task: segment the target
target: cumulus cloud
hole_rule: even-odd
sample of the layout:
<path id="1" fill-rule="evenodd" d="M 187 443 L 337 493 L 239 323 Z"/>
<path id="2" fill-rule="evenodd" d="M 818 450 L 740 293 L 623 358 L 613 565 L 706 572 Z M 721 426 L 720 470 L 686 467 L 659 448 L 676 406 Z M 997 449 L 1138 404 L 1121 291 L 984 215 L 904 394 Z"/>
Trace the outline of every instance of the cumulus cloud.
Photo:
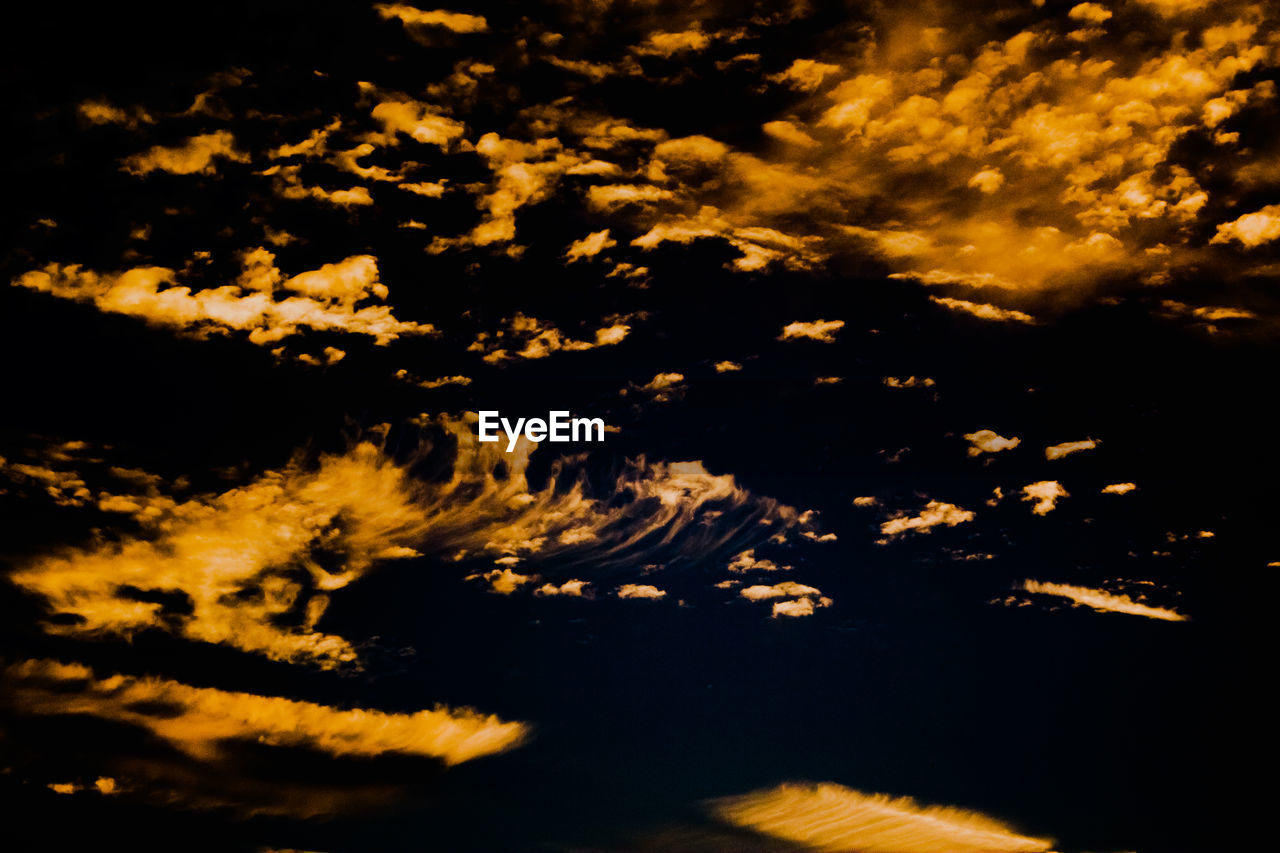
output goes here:
<path id="1" fill-rule="evenodd" d="M 585 237 L 572 243 L 567 250 L 565 257 L 571 263 L 580 259 L 594 257 L 606 249 L 617 245 L 617 241 L 610 237 L 610 229 L 605 228 L 601 231 L 591 233 Z"/>
<path id="2" fill-rule="evenodd" d="M 1035 514 L 1043 516 L 1054 510 L 1058 499 L 1070 496 L 1058 481 L 1039 481 L 1023 487 L 1023 500 L 1034 502 L 1032 510 Z"/>
<path id="3" fill-rule="evenodd" d="M 983 429 L 973 433 L 965 434 L 964 438 L 971 443 L 968 452 L 968 456 L 978 456 L 984 453 L 995 453 L 1016 448 L 1020 443 L 1020 438 L 1016 437 L 1006 438 L 989 429 Z"/>
<path id="4" fill-rule="evenodd" d="M 920 805 L 910 798 L 893 798 L 880 794 L 870 794 L 830 783 L 786 783 L 775 788 L 710 801 L 709 808 L 716 817 L 734 826 L 746 828 L 814 850 L 871 853 L 936 853 L 942 849 L 952 853 L 1038 853 L 1051 850 L 1052 842 L 1020 835 L 1007 825 L 976 812 L 956 808 Z"/>
<path id="5" fill-rule="evenodd" d="M 1136 484 L 1131 482 L 1121 482 L 1107 485 L 1100 491 L 1105 494 L 1114 494 L 1121 495 L 1129 493 L 1137 488 Z"/>
<path id="6" fill-rule="evenodd" d="M 1253 213 L 1245 214 L 1230 222 L 1219 225 L 1215 236 L 1211 239 L 1211 243 L 1225 243 L 1234 240 L 1249 248 L 1253 248 L 1280 238 L 1280 204 L 1264 207 Z"/>
<path id="7" fill-rule="evenodd" d="M 668 593 L 652 585 L 630 583 L 621 585 L 618 589 L 616 593 L 619 598 L 630 599 L 636 598 L 643 599 L 658 599 L 665 598 Z"/>
<path id="8" fill-rule="evenodd" d="M 782 616 L 793 618 L 812 615 L 817 607 L 827 607 L 833 603 L 831 599 L 822 595 L 818 588 L 791 581 L 784 581 L 771 585 L 751 585 L 740 590 L 739 595 L 750 601 L 764 601 L 778 599 L 785 599 L 773 603 L 771 616 L 775 618 Z"/>
<path id="9" fill-rule="evenodd" d="M 717 373 L 737 372 L 742 370 L 742 365 L 736 362 L 727 360 L 715 362 L 714 368 Z"/>
<path id="10" fill-rule="evenodd" d="M 546 583 L 534 591 L 535 596 L 557 596 L 584 597 L 587 593 L 588 582 L 577 579 L 571 579 L 560 584 Z"/>
<path id="11" fill-rule="evenodd" d="M 566 336 L 558 327 L 518 313 L 506 321 L 506 327 L 493 332 L 481 332 L 467 350 L 483 353 L 483 360 L 492 364 L 503 364 L 519 359 L 540 359 L 559 351 L 577 352 L 620 343 L 629 334 L 631 327 L 623 316 L 607 318 L 604 325 L 596 329 L 592 340 L 576 340 Z"/>
<path id="12" fill-rule="evenodd" d="M 1085 587 L 1032 580 L 1022 581 L 1021 588 L 1027 592 L 1062 597 L 1072 601 L 1074 605 L 1089 607 L 1100 612 L 1114 612 L 1140 616 L 1165 621 L 1187 621 L 1188 617 L 1172 609 L 1152 606 L 1134 600 L 1128 595 L 1111 593 L 1104 590 Z"/>
<path id="13" fill-rule="evenodd" d="M 885 539 L 879 540 L 879 544 L 883 544 L 893 538 L 902 536 L 910 532 L 928 533 L 933 528 L 941 525 L 951 527 L 973 520 L 976 514 L 950 503 L 931 500 L 917 517 L 902 513 L 882 523 L 881 532 Z"/>
<path id="14" fill-rule="evenodd" d="M 496 569 L 480 574 L 468 576 L 467 580 L 482 579 L 489 585 L 490 591 L 502 595 L 509 595 L 515 592 L 522 586 L 536 581 L 538 577 L 530 575 L 522 575 L 509 568 L 505 567 L 500 569 Z M 511 557 L 506 559 L 514 560 L 518 558 Z"/>
<path id="15" fill-rule="evenodd" d="M 221 159 L 242 163 L 250 161 L 248 155 L 236 149 L 234 136 L 229 131 L 217 131 L 191 137 L 181 145 L 170 147 L 157 145 L 140 154 L 130 156 L 123 160 L 123 168 L 134 175 L 144 175 L 154 171 L 161 171 L 177 175 L 203 174 L 212 175 L 216 173 L 216 160 Z"/>
<path id="16" fill-rule="evenodd" d="M 836 333 L 844 327 L 845 322 L 841 320 L 820 320 L 810 322 L 798 321 L 790 323 L 784 326 L 778 339 L 783 341 L 807 339 L 825 343 L 834 343 Z"/>
<path id="17" fill-rule="evenodd" d="M 405 4 L 397 3 L 392 4 L 380 3 L 372 6 L 382 19 L 401 21 L 406 27 L 416 26 L 439 27 L 458 33 L 480 33 L 488 30 L 487 20 L 482 16 L 453 12 L 439 9 L 426 11 Z"/>
<path id="18" fill-rule="evenodd" d="M 676 372 L 657 373 L 656 375 L 643 385 L 631 384 L 620 392 L 624 396 L 634 392 L 647 396 L 652 402 L 667 402 L 681 398 L 688 387 L 684 383 L 685 378 L 683 374 Z"/>
<path id="19" fill-rule="evenodd" d="M 935 386 L 935 380 L 929 377 L 922 377 L 918 378 L 913 375 L 905 378 L 890 376 L 884 377 L 882 381 L 886 387 L 894 389 L 908 389 L 930 387 Z"/>
<path id="20" fill-rule="evenodd" d="M 1092 439 L 1085 440 L 1066 442 L 1046 447 L 1044 453 L 1047 460 L 1055 460 L 1077 452 L 1094 449 L 1098 446 L 1099 442 Z"/>
<path id="21" fill-rule="evenodd" d="M 726 568 L 731 572 L 740 573 L 751 571 L 768 571 L 789 570 L 791 566 L 780 566 L 771 560 L 757 557 L 754 548 L 743 551 L 737 554 L 731 559 Z"/>
<path id="22" fill-rule="evenodd" d="M 28 272 L 14 280 L 13 284 L 68 300 L 91 303 L 101 311 L 129 315 L 151 324 L 195 333 L 245 331 L 253 343 L 267 346 L 306 329 L 368 335 L 382 346 L 404 335 L 433 334 L 432 325 L 397 319 L 385 303 L 389 289 L 379 279 L 376 258 L 361 254 L 286 278 L 274 264 L 275 255 L 260 248 L 242 254 L 243 271 L 234 284 L 198 290 L 179 284 L 177 271 L 162 267 L 137 267 L 121 273 L 98 273 L 73 265 L 50 264 L 41 270 Z"/>

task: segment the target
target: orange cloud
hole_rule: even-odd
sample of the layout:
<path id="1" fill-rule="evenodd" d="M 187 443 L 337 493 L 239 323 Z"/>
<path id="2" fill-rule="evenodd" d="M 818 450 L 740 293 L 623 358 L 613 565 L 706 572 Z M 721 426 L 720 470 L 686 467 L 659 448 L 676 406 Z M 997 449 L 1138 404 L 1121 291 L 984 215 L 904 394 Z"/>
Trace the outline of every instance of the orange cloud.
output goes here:
<path id="1" fill-rule="evenodd" d="M 274 266 L 274 255 L 261 247 L 243 254 L 244 270 L 235 283 L 197 291 L 178 283 L 176 270 L 162 267 L 137 267 L 121 273 L 101 274 L 73 265 L 63 267 L 55 263 L 20 276 L 13 284 L 74 301 L 93 303 L 99 310 L 133 316 L 154 325 L 196 333 L 246 331 L 251 342 L 263 345 L 274 343 L 305 328 L 368 335 L 382 346 L 404 335 L 433 334 L 432 325 L 397 319 L 387 304 L 362 304 L 386 299 L 389 290 L 379 280 L 376 259 L 367 255 L 356 256 L 287 278 Z"/>
<path id="2" fill-rule="evenodd" d="M 23 713 L 47 715 L 88 715 L 141 727 L 198 760 L 210 760 L 220 756 L 223 740 L 236 739 L 276 746 L 302 747 L 340 756 L 414 755 L 439 759 L 449 766 L 515 748 L 527 738 L 530 729 L 521 722 L 505 722 L 494 716 L 440 708 L 408 714 L 357 708 L 346 710 L 304 701 L 188 685 L 167 679 L 118 675 L 99 680 L 88 666 L 48 660 L 27 660 L 7 667 L 3 677 L 12 692 L 11 700 Z"/>
<path id="3" fill-rule="evenodd" d="M 1028 592 L 1056 596 L 1066 598 L 1079 606 L 1086 606 L 1101 612 L 1114 612 L 1140 616 L 1165 621 L 1187 621 L 1188 617 L 1171 609 L 1151 606 L 1133 600 L 1130 596 L 1111 593 L 1102 590 L 1070 585 L 1030 580 L 1023 581 L 1021 588 Z"/>
<path id="4" fill-rule="evenodd" d="M 1051 849 L 1051 841 L 1021 836 L 1007 825 L 976 812 L 948 807 L 922 806 L 909 798 L 893 798 L 880 794 L 869 794 L 830 783 L 811 784 L 787 783 L 775 788 L 711 801 L 709 810 L 722 821 L 801 845 L 808 850 L 884 853 L 1041 853 Z"/>
<path id="5" fill-rule="evenodd" d="M 247 163 L 250 157 L 236 149 L 234 136 L 229 131 L 218 131 L 191 137 L 181 145 L 172 147 L 154 146 L 143 153 L 124 158 L 124 169 L 135 175 L 144 175 L 154 171 L 161 171 L 177 175 L 203 174 L 211 175 L 216 173 L 215 159 L 223 159 L 240 163 Z"/>

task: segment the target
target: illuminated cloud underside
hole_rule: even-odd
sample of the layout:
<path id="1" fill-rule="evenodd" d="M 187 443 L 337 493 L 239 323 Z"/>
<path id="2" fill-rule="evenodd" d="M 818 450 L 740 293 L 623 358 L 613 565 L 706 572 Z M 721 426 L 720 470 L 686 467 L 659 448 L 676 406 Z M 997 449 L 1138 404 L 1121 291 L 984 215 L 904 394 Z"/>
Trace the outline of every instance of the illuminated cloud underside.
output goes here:
<path id="1" fill-rule="evenodd" d="M 92 303 L 102 311 L 135 317 L 150 324 L 195 333 L 243 331 L 254 344 L 269 345 L 307 329 L 367 335 L 382 346 L 402 336 L 434 333 L 433 325 L 396 319 L 389 305 L 379 304 L 388 297 L 388 289 L 379 279 L 376 259 L 368 255 L 356 256 L 287 278 L 274 266 L 275 255 L 261 248 L 242 254 L 244 270 L 235 283 L 196 291 L 177 283 L 177 271 L 162 267 L 137 267 L 121 273 L 98 273 L 73 265 L 50 264 L 42 270 L 29 271 L 12 282 L 16 285 L 71 301 Z"/>
<path id="2" fill-rule="evenodd" d="M 8 667 L 3 675 L 15 704 L 24 713 L 53 715 L 84 714 L 142 727 L 197 759 L 208 760 L 219 757 L 221 740 L 238 739 L 278 746 L 304 747 L 337 756 L 373 756 L 396 753 L 435 758 L 452 765 L 515 748 L 528 736 L 529 728 L 520 722 L 504 722 L 493 716 L 441 708 L 404 714 L 356 708 L 347 710 L 285 698 L 191 686 L 162 678 L 116 675 L 99 680 L 87 666 L 47 660 L 28 660 Z M 163 707 L 162 714 L 146 710 Z"/>
<path id="3" fill-rule="evenodd" d="M 131 636 L 146 628 L 166 631 L 195 641 L 227 645 L 278 660 L 305 662 L 329 668 L 358 661 L 348 639 L 316 629 L 332 595 L 386 561 L 432 554 L 452 560 L 467 558 L 490 561 L 498 567 L 478 575 L 496 592 L 509 595 L 535 578 L 512 567 L 525 560 L 556 558 L 564 565 L 590 564 L 597 571 L 632 563 L 653 548 L 670 548 L 694 553 L 785 536 L 793 528 L 810 535 L 812 516 L 742 490 L 731 475 L 712 475 L 699 463 L 633 462 L 623 470 L 606 499 L 593 498 L 581 473 L 559 489 L 560 472 L 572 473 L 565 459 L 553 462 L 553 476 L 544 490 L 531 491 L 524 476 L 535 443 L 520 437 L 514 453 L 476 439 L 473 414 L 463 418 L 439 417 L 431 424 L 457 444 L 450 479 L 428 483 L 417 481 L 369 440 L 355 445 L 346 454 L 322 456 L 315 469 L 298 464 L 264 474 L 241 488 L 180 503 L 161 495 L 116 495 L 145 527 L 141 536 L 121 536 L 117 542 L 40 556 L 13 572 L 13 583 L 43 598 L 49 611 L 63 618 L 45 624 L 49 632 L 77 636 Z M 50 470 L 39 482 L 58 482 L 58 494 L 82 504 L 91 495 L 82 479 Z M 154 596 L 182 598 L 183 607 L 165 608 Z M 634 499 L 618 507 L 607 498 L 628 494 Z"/>
<path id="4" fill-rule="evenodd" d="M 711 813 L 727 823 L 803 845 L 804 849 L 866 853 L 988 853 L 1034 853 L 1051 850 L 1051 841 L 1021 836 L 1006 825 L 976 812 L 944 807 L 922 807 L 909 798 L 892 798 L 879 794 L 869 794 L 834 784 L 786 784 L 767 790 L 711 801 Z"/>
<path id="5" fill-rule="evenodd" d="M 1152 606 L 1135 601 L 1127 595 L 1111 593 L 1102 590 L 1070 585 L 1036 581 L 1028 579 L 1022 582 L 1021 588 L 1028 592 L 1063 597 L 1080 606 L 1086 606 L 1098 611 L 1123 613 L 1167 621 L 1187 621 L 1188 617 L 1171 609 Z"/>

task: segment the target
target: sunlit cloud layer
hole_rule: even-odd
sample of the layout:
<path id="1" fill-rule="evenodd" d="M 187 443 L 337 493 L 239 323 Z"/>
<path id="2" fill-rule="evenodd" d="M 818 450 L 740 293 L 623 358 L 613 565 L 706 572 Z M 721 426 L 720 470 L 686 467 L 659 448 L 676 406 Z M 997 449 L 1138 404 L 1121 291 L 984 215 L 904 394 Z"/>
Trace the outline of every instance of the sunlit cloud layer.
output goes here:
<path id="1" fill-rule="evenodd" d="M 1188 617 L 1172 609 L 1153 606 L 1136 601 L 1127 595 L 1108 592 L 1104 590 L 1085 587 L 1032 580 L 1024 580 L 1020 588 L 1028 592 L 1063 597 L 1077 605 L 1090 607 L 1095 610 L 1131 614 L 1166 621 L 1186 621 Z"/>
<path id="2" fill-rule="evenodd" d="M 237 331 L 247 332 L 248 340 L 261 345 L 275 344 L 305 328 L 371 336 L 377 344 L 386 344 L 404 335 L 432 334 L 433 325 L 397 319 L 385 302 L 390 290 L 380 281 L 376 258 L 367 255 L 355 256 L 286 278 L 275 265 L 275 255 L 261 247 L 242 253 L 243 271 L 233 284 L 195 290 L 178 282 L 179 272 L 165 267 L 138 267 L 119 273 L 98 273 L 73 265 L 49 264 L 45 269 L 24 273 L 13 284 L 64 299 L 94 304 L 103 311 L 135 317 L 150 324 L 200 334 Z"/>
<path id="3" fill-rule="evenodd" d="M 408 714 L 388 713 L 360 708 L 344 710 L 304 701 L 186 685 L 169 679 L 115 675 L 98 680 L 87 666 L 47 660 L 30 660 L 8 666 L 3 675 L 13 704 L 23 713 L 51 715 L 90 715 L 143 728 L 197 759 L 217 759 L 223 740 L 236 739 L 276 746 L 306 747 L 335 756 L 373 756 L 396 753 L 436 758 L 450 765 L 515 748 L 529 734 L 527 725 L 503 721 L 494 716 L 440 708 Z"/>
<path id="4" fill-rule="evenodd" d="M 893 798 L 880 794 L 868 794 L 832 783 L 808 784 L 788 783 L 772 789 L 711 801 L 711 812 L 725 822 L 801 845 L 804 849 L 869 853 L 978 853 L 1050 851 L 1051 841 L 1022 836 L 1010 827 L 980 813 L 947 807 L 922 806 L 909 798 Z"/>
<path id="5" fill-rule="evenodd" d="M 737 542 L 786 541 L 788 531 L 811 535 L 813 516 L 743 490 L 730 475 L 712 475 L 699 462 L 663 463 L 634 462 L 618 476 L 613 493 L 593 498 L 582 475 L 559 487 L 560 473 L 572 474 L 564 459 L 554 463 L 557 474 L 542 490 L 531 490 L 524 474 L 536 445 L 521 436 L 513 453 L 477 440 L 472 414 L 462 418 L 440 417 L 430 424 L 456 446 L 449 479 L 430 483 L 419 482 L 371 441 L 358 442 L 344 455 L 324 455 L 313 469 L 299 461 L 229 491 L 179 502 L 158 493 L 108 496 L 145 525 L 145 534 L 111 543 L 41 556 L 12 574 L 13 583 L 43 598 L 50 613 L 59 616 L 45 627 L 57 634 L 129 637 L 144 629 L 161 629 L 196 641 L 226 645 L 276 659 L 330 667 L 357 662 L 357 653 L 348 639 L 316 629 L 333 595 L 382 563 L 430 554 L 452 561 L 478 559 L 498 567 L 475 574 L 495 592 L 509 595 L 534 582 L 534 574 L 513 568 L 522 562 L 556 560 L 602 569 L 664 550 L 704 555 Z M 77 475 L 27 466 L 15 473 L 38 479 L 59 501 L 88 501 L 92 493 Z M 577 594 L 548 580 L 538 589 Z M 631 501 L 618 505 L 613 494 L 630 495 Z"/>

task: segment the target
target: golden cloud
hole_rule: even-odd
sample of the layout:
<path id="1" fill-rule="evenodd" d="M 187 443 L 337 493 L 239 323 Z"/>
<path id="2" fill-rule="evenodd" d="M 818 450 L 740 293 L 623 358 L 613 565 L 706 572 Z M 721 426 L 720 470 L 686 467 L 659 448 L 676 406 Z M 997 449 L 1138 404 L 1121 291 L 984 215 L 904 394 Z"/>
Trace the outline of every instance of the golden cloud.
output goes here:
<path id="1" fill-rule="evenodd" d="M 964 438 L 972 445 L 968 448 L 968 456 L 978 456 L 984 453 L 995 453 L 1016 448 L 1021 440 L 1017 437 L 1005 438 L 993 431 L 986 428 L 973 433 L 965 434 Z"/>
<path id="2" fill-rule="evenodd" d="M 1023 487 L 1023 500 L 1033 502 L 1032 510 L 1035 514 L 1043 516 L 1054 510 L 1058 499 L 1070 496 L 1058 481 L 1039 481 Z"/>
<path id="3" fill-rule="evenodd" d="M 870 794 L 830 783 L 811 784 L 787 783 L 775 788 L 711 801 L 709 808 L 716 817 L 728 823 L 801 845 L 806 849 L 826 851 L 858 851 L 862 853 L 939 853 L 1041 853 L 1053 847 L 1051 841 L 1022 836 L 1006 825 L 977 812 L 947 807 L 922 806 L 909 798 L 893 798 L 880 794 Z"/>
<path id="4" fill-rule="evenodd" d="M 77 265 L 61 266 L 55 263 L 20 276 L 12 284 L 73 301 L 92 303 L 100 310 L 139 318 L 150 324 L 194 333 L 246 331 L 251 342 L 266 346 L 306 329 L 368 335 L 382 346 L 404 335 L 433 334 L 432 325 L 397 319 L 387 304 L 358 304 L 387 298 L 388 288 L 379 281 L 376 259 L 367 255 L 356 256 L 287 278 L 274 266 L 275 255 L 261 247 L 242 254 L 244 270 L 235 283 L 196 291 L 178 283 L 176 270 L 162 267 L 137 267 L 121 273 L 95 273 Z"/>
<path id="5" fill-rule="evenodd" d="M 223 740 L 236 739 L 276 746 L 302 747 L 338 756 L 370 756 L 404 754 L 435 758 L 449 766 L 512 749 L 525 741 L 530 729 L 524 724 L 466 710 L 439 708 L 408 714 L 357 708 L 344 710 L 310 702 L 188 685 L 168 679 L 119 675 L 98 679 L 89 667 L 50 660 L 27 660 L 7 667 L 3 677 L 10 691 L 9 699 L 22 713 L 46 715 L 88 715 L 141 727 L 193 757 L 205 761 L 219 757 Z"/>
<path id="6" fill-rule="evenodd" d="M 134 175 L 144 175 L 154 171 L 161 171 L 177 175 L 203 174 L 211 175 L 216 173 L 215 159 L 223 159 L 240 163 L 247 163 L 250 157 L 236 149 L 234 136 L 229 131 L 218 131 L 191 137 L 184 143 L 175 147 L 155 146 L 143 153 L 124 158 L 123 167 Z"/>
<path id="7" fill-rule="evenodd" d="M 911 516 L 904 513 L 896 516 L 882 523 L 880 532 L 886 539 L 878 540 L 878 544 L 884 544 L 891 539 L 913 531 L 927 533 L 939 525 L 950 527 L 973 520 L 976 514 L 950 503 L 931 500 L 918 516 Z"/>
<path id="8" fill-rule="evenodd" d="M 1164 621 L 1187 621 L 1188 617 L 1171 609 L 1152 606 L 1135 601 L 1129 596 L 1086 587 L 1029 580 L 1022 581 L 1021 588 L 1028 592 L 1063 597 L 1080 606 L 1086 606 L 1101 612 L 1115 612 L 1141 616 Z"/>

